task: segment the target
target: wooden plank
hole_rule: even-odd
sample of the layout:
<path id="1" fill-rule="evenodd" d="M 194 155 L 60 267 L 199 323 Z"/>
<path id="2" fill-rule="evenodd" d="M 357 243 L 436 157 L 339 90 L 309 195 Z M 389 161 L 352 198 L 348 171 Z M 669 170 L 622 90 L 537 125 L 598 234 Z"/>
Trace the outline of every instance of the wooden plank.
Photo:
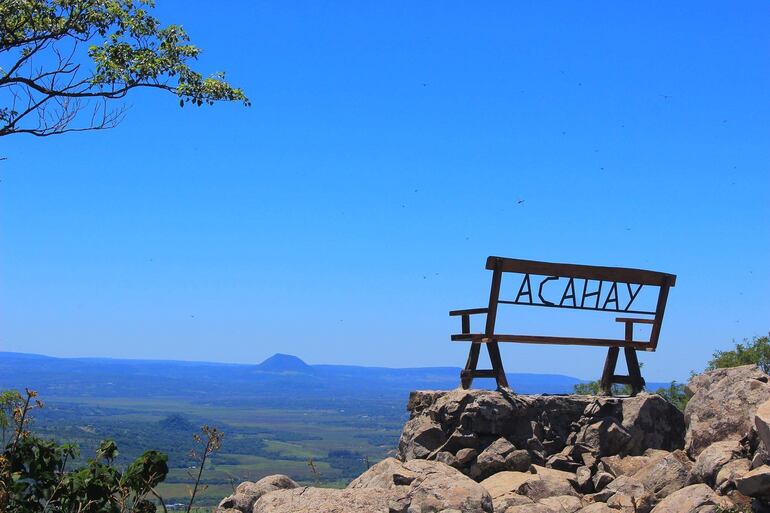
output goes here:
<path id="1" fill-rule="evenodd" d="M 493 369 L 496 373 L 496 379 L 498 388 L 509 388 L 509 387 L 502 362 L 501 356 L 499 350 L 498 343 L 496 342 L 488 342 L 487 347 Z"/>
<path id="2" fill-rule="evenodd" d="M 449 312 L 450 317 L 451 316 L 470 315 L 487 313 L 488 309 L 486 308 L 475 308 L 471 309 L 454 310 Z"/>
<path id="3" fill-rule="evenodd" d="M 668 285 L 660 288 L 660 290 L 656 307 L 655 320 L 656 321 L 651 331 L 650 342 L 653 348 L 656 348 L 659 338 L 666 306 L 669 289 Z"/>
<path id="4" fill-rule="evenodd" d="M 525 273 L 547 276 L 555 276 L 607 281 L 611 281 L 658 286 L 668 285 L 670 287 L 675 286 L 676 276 L 671 274 L 654 271 L 630 268 L 611 267 L 545 262 L 491 256 L 487 258 L 486 268 L 490 270 L 499 270 L 504 272 Z"/>
<path id="5" fill-rule="evenodd" d="M 616 368 L 619 351 L 618 347 L 611 347 L 608 351 L 600 383 L 601 390 L 604 395 L 612 396 L 612 387 L 615 369 Z"/>
<path id="6" fill-rule="evenodd" d="M 471 373 L 476 370 L 480 351 L 480 345 L 476 344 L 472 344 L 469 350 L 469 355 L 464 369 L 461 373 L 461 385 L 463 389 L 469 389 L 473 380 L 473 376 L 466 373 Z"/>
<path id="7" fill-rule="evenodd" d="M 471 371 L 467 370 L 461 370 L 461 377 L 476 378 L 476 377 L 487 378 L 497 378 L 497 372 L 493 369 L 485 369 L 477 370 L 479 369 Z"/>
<path id="8" fill-rule="evenodd" d="M 568 337 L 525 335 L 493 334 L 491 337 L 485 334 L 477 333 L 468 333 L 466 334 L 455 334 L 451 335 L 451 341 L 466 341 L 475 344 L 479 344 L 486 343 L 493 339 L 499 342 L 526 343 L 556 345 L 575 345 L 605 347 L 631 347 L 643 350 L 653 350 L 652 346 L 646 342 L 630 342 L 620 339 L 586 338 L 576 337 Z"/>
<path id="9" fill-rule="evenodd" d="M 622 317 L 618 317 L 614 320 L 617 322 L 631 323 L 638 324 L 636 323 L 643 324 L 654 324 L 656 320 L 652 319 L 632 318 Z"/>
<path id="10" fill-rule="evenodd" d="M 550 304 L 517 302 L 508 300 L 499 300 L 498 304 L 508 304 L 522 306 L 531 306 L 551 308 L 562 309 L 568 309 L 585 310 L 615 313 L 622 313 L 646 315 L 655 315 L 656 312 L 650 311 L 616 309 L 607 309 L 595 307 L 582 306 L 556 305 L 558 304 L 548 305 Z"/>

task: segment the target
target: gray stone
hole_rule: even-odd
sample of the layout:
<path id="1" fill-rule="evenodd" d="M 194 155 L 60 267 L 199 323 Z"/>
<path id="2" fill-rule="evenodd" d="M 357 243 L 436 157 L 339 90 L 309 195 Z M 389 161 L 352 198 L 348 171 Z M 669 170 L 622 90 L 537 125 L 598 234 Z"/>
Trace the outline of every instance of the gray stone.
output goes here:
<path id="1" fill-rule="evenodd" d="M 749 497 L 766 498 L 770 498 L 770 466 L 764 465 L 748 472 L 735 480 L 736 486 L 739 492 Z"/>
<path id="2" fill-rule="evenodd" d="M 242 482 L 236 488 L 234 494 L 223 499 L 219 504 L 217 510 L 221 512 L 230 509 L 234 509 L 244 513 L 251 513 L 255 503 L 262 495 L 276 490 L 285 489 L 292 489 L 300 486 L 287 476 L 279 474 L 264 477 L 256 482 Z"/>
<path id="3" fill-rule="evenodd" d="M 756 411 L 754 422 L 757 432 L 765 447 L 770 447 L 770 398 L 759 406 Z"/>
<path id="4" fill-rule="evenodd" d="M 658 503 L 652 510 L 653 513 L 715 513 L 722 510 L 731 508 L 734 504 L 728 499 L 717 495 L 706 484 L 694 484 L 678 490 L 669 495 Z"/>
<path id="5" fill-rule="evenodd" d="M 645 490 L 652 495 L 653 501 L 656 502 L 684 487 L 688 484 L 689 475 L 692 468 L 692 463 L 683 451 L 677 450 L 663 457 L 654 459 L 631 476 L 642 484 Z"/>
<path id="6" fill-rule="evenodd" d="M 465 476 L 455 469 L 438 461 L 416 460 L 401 462 L 393 458 L 388 458 L 372 467 L 348 485 L 348 490 L 386 490 L 391 492 L 389 506 L 391 510 L 407 512 L 411 508 L 416 511 L 427 510 L 432 507 L 437 511 L 448 509 L 466 513 L 492 512 L 492 499 L 484 487 Z"/>
<path id="7" fill-rule="evenodd" d="M 704 483 L 712 487 L 715 485 L 715 481 L 717 474 L 723 466 L 732 460 L 740 457 L 742 450 L 741 444 L 738 441 L 730 440 L 713 443 L 701 452 L 697 458 L 691 472 L 690 483 Z"/>
<path id="8" fill-rule="evenodd" d="M 538 504 L 546 506 L 552 510 L 550 511 L 561 513 L 574 513 L 582 508 L 582 502 L 578 497 L 570 495 L 566 495 L 562 496 L 556 496 L 539 499 Z"/>
<path id="9" fill-rule="evenodd" d="M 614 476 L 612 474 L 605 472 L 597 472 L 592 479 L 595 491 L 599 492 L 605 488 L 609 484 L 614 480 Z"/>
<path id="10" fill-rule="evenodd" d="M 526 496 L 535 501 L 549 497 L 568 495 L 577 496 L 577 493 L 568 479 L 554 476 L 544 475 L 538 479 L 527 481 L 518 488 L 517 493 Z"/>
<path id="11" fill-rule="evenodd" d="M 384 489 L 339 489 L 302 487 L 300 488 L 273 491 L 262 496 L 254 506 L 253 513 L 391 513 L 392 492 Z"/>
<path id="12" fill-rule="evenodd" d="M 722 466 L 716 476 L 713 487 L 723 495 L 730 489 L 735 487 L 735 483 L 736 479 L 751 471 L 751 463 L 748 459 L 742 458 L 740 459 L 735 459 Z"/>
<path id="13" fill-rule="evenodd" d="M 460 466 L 464 467 L 468 465 L 474 461 L 479 453 L 475 449 L 469 448 L 465 448 L 458 451 L 455 456 Z"/>
<path id="14" fill-rule="evenodd" d="M 411 418 L 406 424 L 403 429 L 399 444 L 399 453 L 403 459 L 422 459 L 426 458 L 441 447 L 446 441 L 446 436 L 440 425 L 433 422 L 428 418 L 423 416 Z"/>
<path id="15" fill-rule="evenodd" d="M 686 449 L 691 458 L 696 458 L 705 449 L 714 442 L 729 440 L 740 440 L 751 430 L 755 422 L 757 407 L 770 399 L 770 377 L 754 365 L 745 366 L 712 370 L 694 377 L 687 385 L 687 390 L 692 396 L 685 409 L 685 417 L 688 427 L 686 435 Z"/>
<path id="16" fill-rule="evenodd" d="M 581 466 L 576 471 L 576 483 L 578 488 L 581 493 L 594 493 L 594 488 L 592 478 L 591 469 L 586 466 Z"/>

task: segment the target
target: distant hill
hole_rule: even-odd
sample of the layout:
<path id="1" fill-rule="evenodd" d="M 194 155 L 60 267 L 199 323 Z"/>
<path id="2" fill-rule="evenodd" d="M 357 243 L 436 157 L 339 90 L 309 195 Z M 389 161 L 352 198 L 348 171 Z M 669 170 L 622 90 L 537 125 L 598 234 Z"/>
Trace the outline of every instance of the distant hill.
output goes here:
<path id="1" fill-rule="evenodd" d="M 256 366 L 257 370 L 262 372 L 285 373 L 298 373 L 313 374 L 315 369 L 296 356 L 277 353 Z"/>

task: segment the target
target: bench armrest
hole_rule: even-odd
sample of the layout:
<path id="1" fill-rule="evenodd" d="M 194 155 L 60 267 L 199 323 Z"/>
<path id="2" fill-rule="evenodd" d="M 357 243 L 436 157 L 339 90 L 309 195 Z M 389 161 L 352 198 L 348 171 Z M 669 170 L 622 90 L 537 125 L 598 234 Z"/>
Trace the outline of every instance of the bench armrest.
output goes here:
<path id="1" fill-rule="evenodd" d="M 461 325 L 462 323 L 462 333 L 465 334 L 470 333 L 470 315 L 477 314 L 483 314 L 488 313 L 488 308 L 476 308 L 472 309 L 456 310 L 448 312 L 450 316 L 461 316 L 462 318 Z"/>
<path id="2" fill-rule="evenodd" d="M 489 308 L 475 308 L 473 309 L 454 310 L 449 312 L 449 316 L 457 316 L 462 315 L 462 316 L 487 313 Z"/>
<path id="3" fill-rule="evenodd" d="M 652 324 L 656 323 L 654 319 L 634 318 L 621 317 L 617 317 L 616 322 L 629 323 Z"/>

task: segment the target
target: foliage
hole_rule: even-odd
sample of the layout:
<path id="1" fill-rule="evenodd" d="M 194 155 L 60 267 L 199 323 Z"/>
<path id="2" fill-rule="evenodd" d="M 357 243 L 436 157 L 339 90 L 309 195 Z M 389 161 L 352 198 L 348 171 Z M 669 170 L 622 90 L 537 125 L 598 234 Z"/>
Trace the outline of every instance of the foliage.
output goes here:
<path id="1" fill-rule="evenodd" d="M 580 383 L 573 386 L 574 391 L 573 393 L 577 395 L 602 395 L 600 380 L 583 383 Z M 622 385 L 614 384 L 612 390 L 613 395 L 631 395 L 631 389 L 629 385 Z"/>
<path id="2" fill-rule="evenodd" d="M 180 99 L 180 105 L 191 103 L 199 106 L 222 100 L 250 104 L 243 91 L 230 85 L 221 71 L 206 78 L 187 64 L 198 57 L 202 50 L 189 43 L 189 38 L 180 25 L 163 26 L 149 11 L 155 6 L 153 0 L 0 0 L 0 136 L 22 133 L 45 137 L 66 132 L 112 128 L 123 118 L 125 108 L 107 108 L 112 101 L 124 98 L 132 89 L 149 88 L 175 93 Z"/>
<path id="3" fill-rule="evenodd" d="M 683 411 L 688 399 L 685 392 L 683 384 L 678 384 L 674 381 L 667 387 L 662 387 L 652 392 L 661 396 L 670 402 L 680 410 Z M 600 380 L 588 382 L 574 385 L 574 394 L 579 395 L 601 395 Z M 613 385 L 613 395 L 631 395 L 631 388 L 627 385 L 616 385 Z"/>
<path id="4" fill-rule="evenodd" d="M 753 364 L 757 365 L 763 372 L 770 373 L 770 336 L 764 336 L 762 337 L 754 337 L 750 340 L 746 339 L 741 343 L 737 343 L 734 350 L 720 351 L 714 351 L 712 359 L 708 362 L 707 370 Z"/>
<path id="5" fill-rule="evenodd" d="M 658 394 L 678 408 L 681 411 L 683 411 L 689 399 L 688 395 L 686 394 L 684 384 L 680 384 L 673 380 L 668 387 L 661 387 L 654 391 L 654 393 Z"/>
<path id="6" fill-rule="evenodd" d="M 154 450 L 147 451 L 135 459 L 123 470 L 114 464 L 119 449 L 114 441 L 104 440 L 98 447 L 94 458 L 88 460 L 85 465 L 69 468 L 79 452 L 77 445 L 61 444 L 38 437 L 29 430 L 29 414 L 33 409 L 42 407 L 34 391 L 27 390 L 24 398 L 17 392 L 3 393 L 1 397 L 13 407 L 11 418 L 14 434 L 0 457 L 0 511 L 7 513 L 77 512 L 82 513 L 150 513 L 156 511 L 156 501 L 166 508 L 156 488 L 166 477 L 169 471 L 167 455 Z M 202 438 L 195 434 L 195 440 L 205 445 L 200 469 L 186 511 L 192 510 L 206 457 L 218 449 L 223 435 L 217 429 L 204 426 Z"/>

